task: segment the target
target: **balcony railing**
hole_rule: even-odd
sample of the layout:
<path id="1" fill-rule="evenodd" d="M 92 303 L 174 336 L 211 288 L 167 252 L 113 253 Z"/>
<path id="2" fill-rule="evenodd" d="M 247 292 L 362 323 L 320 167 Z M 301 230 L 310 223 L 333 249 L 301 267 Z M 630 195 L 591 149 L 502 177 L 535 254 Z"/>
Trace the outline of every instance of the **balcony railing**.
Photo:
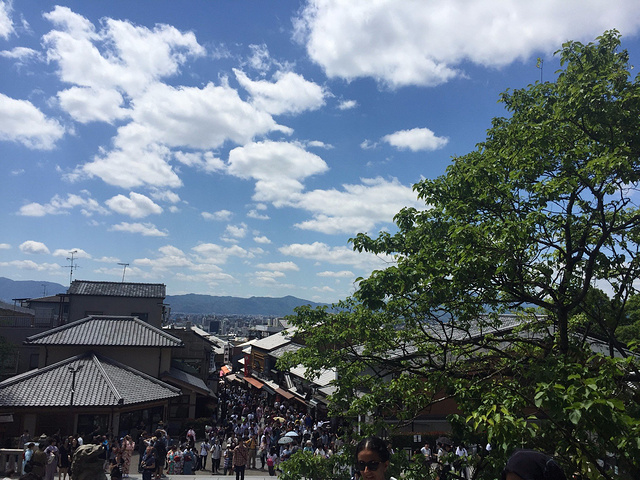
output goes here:
<path id="1" fill-rule="evenodd" d="M 27 328 L 51 328 L 59 325 L 58 318 L 44 317 L 16 316 L 0 316 L 0 327 Z M 63 318 L 63 324 L 67 318 Z"/>

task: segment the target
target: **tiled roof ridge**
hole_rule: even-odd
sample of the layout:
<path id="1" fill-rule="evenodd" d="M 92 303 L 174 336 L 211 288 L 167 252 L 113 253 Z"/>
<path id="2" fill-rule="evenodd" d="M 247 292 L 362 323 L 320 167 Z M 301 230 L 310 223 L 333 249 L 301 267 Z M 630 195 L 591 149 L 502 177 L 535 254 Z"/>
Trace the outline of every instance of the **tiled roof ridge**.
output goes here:
<path id="1" fill-rule="evenodd" d="M 9 378 L 1 382 L 0 383 L 1 386 L 8 386 L 23 380 L 46 372 L 60 367 L 68 363 L 71 363 L 75 361 L 80 360 L 93 352 L 85 352 L 68 358 L 47 366 L 40 368 L 36 368 L 22 373 Z"/>
<path id="2" fill-rule="evenodd" d="M 129 285 L 154 285 L 156 286 L 161 285 L 165 285 L 162 283 L 158 283 L 132 282 L 110 281 L 101 281 L 81 280 L 73 280 L 73 283 L 78 282 L 78 283 L 95 284 L 106 284 Z"/>
<path id="3" fill-rule="evenodd" d="M 101 355 L 97 353 L 90 352 L 99 360 L 103 360 L 114 365 L 118 367 L 126 370 L 139 376 L 144 378 L 157 384 L 161 384 L 166 387 L 168 386 L 175 391 L 180 392 L 179 388 L 172 386 L 161 380 L 160 379 L 147 374 L 141 371 L 137 370 L 130 366 L 122 363 L 110 357 L 106 357 Z"/>
<path id="4" fill-rule="evenodd" d="M 91 359 L 103 378 L 103 379 L 113 394 L 117 402 L 119 402 L 124 399 L 116 387 L 111 380 L 109 376 L 104 369 L 101 361 L 98 357 L 94 352 L 90 352 Z"/>
<path id="5" fill-rule="evenodd" d="M 23 344 L 27 344 L 33 341 L 59 332 L 76 326 L 87 322 L 91 320 L 94 316 L 92 315 L 87 316 L 87 317 L 62 325 L 53 328 L 28 337 L 23 341 Z"/>
<path id="6" fill-rule="evenodd" d="M 104 319 L 107 320 L 111 319 L 116 320 L 128 320 L 138 324 L 144 328 L 148 329 L 169 341 L 177 341 L 177 346 L 183 346 L 182 340 L 166 332 L 162 329 L 148 323 L 136 316 L 126 315 L 112 315 L 105 314 L 101 315 L 90 315 L 82 319 L 77 320 L 73 322 L 53 328 L 26 338 L 23 343 L 25 344 L 29 344 L 35 341 L 68 329 L 74 328 L 77 326 L 91 321 Z"/>

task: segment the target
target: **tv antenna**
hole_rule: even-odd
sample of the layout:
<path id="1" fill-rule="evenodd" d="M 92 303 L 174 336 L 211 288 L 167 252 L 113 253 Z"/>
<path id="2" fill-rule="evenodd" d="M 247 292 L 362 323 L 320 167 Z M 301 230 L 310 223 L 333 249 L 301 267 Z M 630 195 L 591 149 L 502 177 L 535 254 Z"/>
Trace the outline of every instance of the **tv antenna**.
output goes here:
<path id="1" fill-rule="evenodd" d="M 69 252 L 71 256 L 66 259 L 70 261 L 70 265 L 66 267 L 70 269 L 70 286 L 72 282 L 73 270 L 78 268 L 78 266 L 74 264 L 74 256 L 77 252 L 77 250 L 72 250 L 74 251 Z"/>
<path id="2" fill-rule="evenodd" d="M 537 59 L 536 68 L 538 68 L 540 71 L 540 83 L 544 82 L 543 81 L 543 65 L 544 61 L 543 59 L 538 57 Z"/>
<path id="3" fill-rule="evenodd" d="M 119 263 L 117 264 L 123 266 L 123 270 L 122 283 L 124 283 L 125 279 L 125 275 L 127 266 L 129 266 L 129 263 Z"/>
<path id="4" fill-rule="evenodd" d="M 46 291 L 47 285 L 43 283 L 43 284 L 40 285 L 43 287 L 43 297 L 46 297 Z"/>

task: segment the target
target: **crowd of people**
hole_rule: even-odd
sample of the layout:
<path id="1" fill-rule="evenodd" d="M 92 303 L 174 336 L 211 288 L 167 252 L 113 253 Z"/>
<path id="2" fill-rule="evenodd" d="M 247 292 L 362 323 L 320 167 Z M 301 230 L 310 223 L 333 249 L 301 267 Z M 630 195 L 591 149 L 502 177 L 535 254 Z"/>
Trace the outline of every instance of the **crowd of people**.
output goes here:
<path id="1" fill-rule="evenodd" d="M 237 480 L 244 480 L 246 469 L 267 471 L 272 477 L 290 457 L 300 450 L 327 458 L 342 449 L 343 441 L 329 422 L 314 418 L 301 403 L 279 399 L 269 401 L 264 393 L 245 389 L 239 386 L 221 383 L 219 393 L 222 414 L 197 435 L 193 427 L 172 438 L 161 421 L 152 433 L 142 430 L 136 439 L 127 434 L 118 439 L 108 434 L 100 435 L 94 431 L 87 443 L 94 447 L 88 455 L 94 457 L 101 478 L 116 480 L 128 478 L 132 469 L 142 474 L 142 480 L 158 480 L 167 476 L 192 475 L 197 471 L 210 469 L 213 474 L 235 475 Z M 81 435 L 41 437 L 34 443 L 26 432 L 19 440 L 25 449 L 21 478 L 32 480 L 54 480 L 57 472 L 59 480 L 82 479 L 76 460 L 85 442 Z M 389 465 L 391 454 L 390 444 L 376 437 L 369 437 L 356 445 L 354 479 L 382 479 Z M 454 449 L 449 439 L 440 439 L 434 450 L 427 443 L 415 455 L 439 470 L 440 478 L 447 478 L 449 472 L 455 472 L 457 478 L 471 478 L 464 461 L 457 463 L 450 458 L 466 459 L 468 453 L 464 445 L 459 445 Z M 517 471 L 523 471 L 523 462 L 542 458 L 531 453 L 509 464 L 502 479 L 516 479 Z M 139 453 L 138 466 L 132 466 L 132 457 L 135 450 Z M 98 480 L 97 475 L 83 478 Z"/>

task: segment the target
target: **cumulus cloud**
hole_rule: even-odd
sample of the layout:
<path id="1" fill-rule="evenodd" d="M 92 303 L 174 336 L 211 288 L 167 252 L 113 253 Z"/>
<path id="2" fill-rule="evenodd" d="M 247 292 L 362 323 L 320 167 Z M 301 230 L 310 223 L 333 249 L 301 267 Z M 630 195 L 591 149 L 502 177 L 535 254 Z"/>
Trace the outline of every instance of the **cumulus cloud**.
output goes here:
<path id="1" fill-rule="evenodd" d="M 245 249 L 237 245 L 227 247 L 211 243 L 202 243 L 192 248 L 198 262 L 206 264 L 224 264 L 229 257 L 247 258 L 251 258 L 255 255 Z"/>
<path id="2" fill-rule="evenodd" d="M 342 100 L 338 105 L 338 109 L 341 110 L 347 110 L 355 108 L 358 105 L 356 100 Z"/>
<path id="3" fill-rule="evenodd" d="M 354 276 L 353 272 L 346 270 L 342 270 L 344 271 L 325 271 L 317 273 L 317 276 L 321 277 L 340 278 L 349 278 Z"/>
<path id="4" fill-rule="evenodd" d="M 168 236 L 168 232 L 159 230 L 154 224 L 150 223 L 136 223 L 120 222 L 122 223 L 111 226 L 109 230 L 112 231 L 117 231 L 138 234 L 145 236 L 156 236 L 161 237 Z"/>
<path id="5" fill-rule="evenodd" d="M 152 30 L 129 22 L 106 18 L 98 29 L 86 18 L 72 11 L 67 7 L 57 6 L 50 12 L 43 16 L 54 25 L 54 29 L 43 37 L 44 44 L 47 49 L 47 59 L 51 62 L 56 62 L 59 68 L 59 75 L 64 82 L 79 86 L 110 90 L 115 88 L 129 95 L 134 95 L 144 91 L 149 84 L 162 78 L 176 74 L 188 59 L 202 56 L 206 53 L 192 32 L 182 32 L 171 26 L 164 24 L 157 24 Z"/>
<path id="6" fill-rule="evenodd" d="M 91 216 L 95 213 L 103 215 L 108 214 L 108 210 L 101 206 L 95 199 L 91 198 L 89 192 L 83 190 L 80 195 L 76 194 L 67 194 L 66 198 L 56 194 L 48 203 L 42 204 L 35 202 L 22 206 L 17 213 L 22 216 L 41 217 L 47 215 L 53 215 L 68 214 L 73 208 L 80 208 L 81 213 L 85 216 Z"/>
<path id="7" fill-rule="evenodd" d="M 47 263 L 37 263 L 30 260 L 14 260 L 16 261 L 4 262 L 0 262 L 0 267 L 11 267 L 23 270 L 27 270 L 41 272 L 57 273 L 61 270 L 61 266 L 57 264 Z"/>
<path id="8" fill-rule="evenodd" d="M 278 249 L 280 253 L 299 258 L 339 265 L 352 265 L 352 266 L 366 269 L 384 266 L 392 262 L 391 256 L 378 256 L 366 253 L 360 253 L 346 247 L 332 247 L 322 242 L 315 242 L 311 244 L 304 244 L 298 243 L 286 245 Z"/>
<path id="9" fill-rule="evenodd" d="M 82 249 L 77 247 L 75 248 L 61 249 L 57 249 L 53 252 L 52 256 L 63 257 L 70 257 L 72 252 L 75 259 L 81 258 L 90 259 L 93 257 L 89 253 Z"/>
<path id="10" fill-rule="evenodd" d="M 234 69 L 235 76 L 239 83 L 252 96 L 252 103 L 260 110 L 274 115 L 285 114 L 297 114 L 307 110 L 315 110 L 324 105 L 326 92 L 322 87 L 305 79 L 301 75 L 290 72 L 278 72 L 274 77 L 274 83 L 264 80 L 252 81 L 242 70 Z"/>
<path id="11" fill-rule="evenodd" d="M 128 117 L 130 113 L 126 108 L 123 108 L 124 98 L 116 89 L 112 89 L 85 87 L 72 87 L 62 91 L 57 94 L 60 105 L 65 111 L 71 115 L 73 119 L 81 123 L 85 123 L 96 121 L 112 123 L 116 120 L 120 120 Z"/>
<path id="12" fill-rule="evenodd" d="M 201 215 L 205 220 L 220 221 L 227 221 L 232 218 L 233 212 L 224 209 L 212 213 L 208 212 L 202 212 Z"/>
<path id="13" fill-rule="evenodd" d="M 20 244 L 19 248 L 21 252 L 29 254 L 49 254 L 50 252 L 48 248 L 44 243 L 32 240 L 28 240 Z"/>
<path id="14" fill-rule="evenodd" d="M 10 35 L 14 32 L 13 22 L 10 15 L 11 8 L 9 3 L 0 0 L 0 38 L 8 39 Z"/>
<path id="15" fill-rule="evenodd" d="M 445 146 L 448 142 L 448 138 L 438 137 L 432 131 L 427 128 L 416 128 L 408 130 L 403 130 L 384 136 L 382 140 L 395 147 L 401 150 L 408 149 L 412 151 L 431 150 L 436 150 Z"/>
<path id="16" fill-rule="evenodd" d="M 304 188 L 300 181 L 310 176 L 325 172 L 328 168 L 327 164 L 318 156 L 307 151 L 295 144 L 283 142 L 264 141 L 250 144 L 230 150 L 228 172 L 241 178 L 256 180 L 255 193 L 252 199 L 262 202 L 271 202 L 276 206 L 288 205 Z"/>
<path id="17" fill-rule="evenodd" d="M 43 150 L 50 150 L 54 148 L 56 142 L 65 134 L 65 129 L 57 120 L 48 118 L 35 106 L 31 102 L 24 100 L 17 100 L 0 93 L 0 140 L 9 141 L 20 143 L 30 149 Z"/>
<path id="18" fill-rule="evenodd" d="M 12 248 L 11 247 L 11 245 L 7 243 L 0 243 L 0 250 L 4 250 Z"/>
<path id="19" fill-rule="evenodd" d="M 498 67 L 529 58 L 536 52 L 552 52 L 567 39 L 589 40 L 614 26 L 624 33 L 637 32 L 640 25 L 640 4 L 634 0 L 624 0 L 613 8 L 605 2 L 539 0 L 534 2 L 511 0 L 498 3 L 488 0 L 453 0 L 426 2 L 422 0 L 407 0 L 400 2 L 393 0 L 357 0 L 346 2 L 335 0 L 310 0 L 295 20 L 295 39 L 305 44 L 309 57 L 322 67 L 329 77 L 339 77 L 349 80 L 361 77 L 371 77 L 392 88 L 408 85 L 434 86 L 461 75 L 461 65 L 466 61 L 489 67 Z"/>
<path id="20" fill-rule="evenodd" d="M 294 262 L 288 261 L 290 262 L 282 262 L 262 263 L 255 266 L 258 268 L 273 271 L 277 271 L 281 272 L 286 271 L 299 271 L 299 267 Z"/>
<path id="21" fill-rule="evenodd" d="M 362 179 L 362 184 L 347 184 L 342 186 L 342 190 L 335 189 L 310 191 L 298 196 L 296 200 L 296 206 L 312 213 L 313 219 L 295 224 L 298 228 L 330 234 L 343 233 L 353 234 L 370 230 L 380 223 L 390 223 L 398 211 L 407 206 L 418 208 L 424 208 L 424 203 L 419 201 L 410 186 L 404 186 L 396 179 L 387 180 L 378 177 L 371 179 Z"/>
<path id="22" fill-rule="evenodd" d="M 0 51 L 0 57 L 2 57 L 17 60 L 17 64 L 22 65 L 32 60 L 40 58 L 40 53 L 33 49 L 25 47 L 16 47 L 12 49 Z"/>
<path id="23" fill-rule="evenodd" d="M 127 215 L 132 218 L 143 218 L 150 215 L 162 213 L 163 209 L 149 198 L 144 195 L 133 192 L 130 192 L 128 198 L 121 194 L 113 197 L 105 202 L 110 209 L 120 214 Z"/>
<path id="24" fill-rule="evenodd" d="M 223 171 L 225 168 L 224 162 L 218 158 L 211 152 L 175 152 L 174 155 L 177 161 L 189 167 L 194 167 L 209 173 Z"/>
<path id="25" fill-rule="evenodd" d="M 264 236 L 257 236 L 253 238 L 254 242 L 261 244 L 269 244 L 273 243 L 271 241 L 268 237 Z M 1 249 L 1 245 L 0 247 Z"/>

